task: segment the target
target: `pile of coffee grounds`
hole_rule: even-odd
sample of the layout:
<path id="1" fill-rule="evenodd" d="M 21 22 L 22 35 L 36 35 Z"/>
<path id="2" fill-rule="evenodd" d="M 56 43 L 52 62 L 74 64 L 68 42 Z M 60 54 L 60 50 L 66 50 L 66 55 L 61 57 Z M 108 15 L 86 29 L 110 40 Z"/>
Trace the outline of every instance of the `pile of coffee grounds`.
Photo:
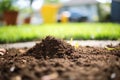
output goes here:
<path id="1" fill-rule="evenodd" d="M 76 52 L 75 48 L 68 43 L 60 39 L 57 39 L 53 37 L 49 36 L 48 36 L 44 39 L 39 43 L 38 43 L 32 48 L 27 51 L 27 55 L 29 55 L 33 56 L 37 58 L 45 58 L 43 59 L 50 58 L 69 58 L 75 56 L 74 54 L 77 54 L 74 52 Z"/>

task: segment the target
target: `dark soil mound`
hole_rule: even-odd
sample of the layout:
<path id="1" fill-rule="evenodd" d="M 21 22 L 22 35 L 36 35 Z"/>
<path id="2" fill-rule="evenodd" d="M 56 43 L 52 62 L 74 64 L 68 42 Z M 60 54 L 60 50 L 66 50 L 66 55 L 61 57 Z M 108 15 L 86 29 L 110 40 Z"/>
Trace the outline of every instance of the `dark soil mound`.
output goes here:
<path id="1" fill-rule="evenodd" d="M 76 51 L 75 50 L 73 46 L 72 46 L 68 43 L 62 40 L 54 38 L 55 37 L 48 36 L 44 39 L 39 43 L 38 43 L 32 48 L 27 51 L 27 55 L 29 55 L 33 56 L 37 58 L 67 58 L 65 57 L 69 58 L 71 55 L 73 57 Z"/>

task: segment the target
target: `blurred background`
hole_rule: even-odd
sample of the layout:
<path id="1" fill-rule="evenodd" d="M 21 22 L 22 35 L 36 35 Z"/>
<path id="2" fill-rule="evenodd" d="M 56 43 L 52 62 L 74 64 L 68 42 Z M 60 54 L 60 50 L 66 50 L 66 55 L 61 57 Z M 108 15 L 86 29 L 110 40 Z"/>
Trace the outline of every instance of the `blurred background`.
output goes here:
<path id="1" fill-rule="evenodd" d="M 48 23 L 65 22 L 108 22 L 112 21 L 116 22 L 120 22 L 120 9 L 116 9 L 120 7 L 120 0 L 85 0 L 0 0 L 0 25 L 8 24 L 18 24 L 37 24 Z M 13 20 L 16 20 L 16 23 L 14 21 L 13 23 L 11 18 L 11 20 L 10 19 L 9 23 L 5 17 L 8 13 L 8 11 L 10 12 L 14 11 L 14 15 L 12 12 L 13 15 L 11 15 L 12 17 L 13 18 L 16 14 L 17 17 L 14 17 L 17 19 L 13 19 Z"/>
<path id="2" fill-rule="evenodd" d="M 47 35 L 51 35 L 65 39 L 71 39 L 69 38 L 80 39 L 93 39 L 104 40 L 108 39 L 113 40 L 119 40 L 120 38 L 120 0 L 0 0 L 0 42 L 3 43 L 15 42 L 24 41 L 30 41 L 35 39 L 39 39 L 44 37 Z"/>

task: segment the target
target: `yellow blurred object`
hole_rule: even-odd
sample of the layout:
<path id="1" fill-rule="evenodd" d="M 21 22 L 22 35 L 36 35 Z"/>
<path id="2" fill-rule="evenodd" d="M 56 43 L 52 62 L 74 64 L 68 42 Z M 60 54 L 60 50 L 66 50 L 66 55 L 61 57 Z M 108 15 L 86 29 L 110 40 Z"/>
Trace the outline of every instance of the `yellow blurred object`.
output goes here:
<path id="1" fill-rule="evenodd" d="M 73 38 L 70 39 L 70 44 L 72 44 L 73 40 Z"/>
<path id="2" fill-rule="evenodd" d="M 71 38 L 70 40 L 72 43 L 73 39 L 73 38 Z"/>
<path id="3" fill-rule="evenodd" d="M 57 13 L 60 7 L 60 5 L 58 4 L 44 4 L 41 9 L 41 13 L 44 23 L 52 23 L 56 22 L 57 17 Z"/>
<path id="4" fill-rule="evenodd" d="M 74 46 L 76 50 L 79 46 L 79 43 L 77 41 Z"/>
<path id="5" fill-rule="evenodd" d="M 68 17 L 64 14 L 62 14 L 61 18 L 61 22 L 66 23 L 68 22 Z"/>
<path id="6" fill-rule="evenodd" d="M 116 48 L 110 48 L 106 46 L 104 47 L 108 50 L 114 50 Z"/>

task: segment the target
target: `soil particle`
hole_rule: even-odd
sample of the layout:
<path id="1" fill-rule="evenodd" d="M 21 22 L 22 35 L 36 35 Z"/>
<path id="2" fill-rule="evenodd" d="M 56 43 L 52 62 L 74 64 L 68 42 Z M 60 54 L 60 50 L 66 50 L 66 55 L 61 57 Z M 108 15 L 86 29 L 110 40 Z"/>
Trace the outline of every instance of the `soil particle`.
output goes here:
<path id="1" fill-rule="evenodd" d="M 114 49 L 110 50 L 105 48 L 93 47 L 85 46 L 87 47 L 78 46 L 77 49 L 76 49 L 68 43 L 65 42 L 65 41 L 48 36 L 49 37 L 47 37 L 40 42 L 42 43 L 37 43 L 34 47 L 29 49 L 25 48 L 19 49 L 11 48 L 13 49 L 8 49 L 6 55 L 4 55 L 0 56 L 0 80 L 120 80 L 120 49 L 120 45 L 115 46 L 111 46 L 109 47 Z"/>

